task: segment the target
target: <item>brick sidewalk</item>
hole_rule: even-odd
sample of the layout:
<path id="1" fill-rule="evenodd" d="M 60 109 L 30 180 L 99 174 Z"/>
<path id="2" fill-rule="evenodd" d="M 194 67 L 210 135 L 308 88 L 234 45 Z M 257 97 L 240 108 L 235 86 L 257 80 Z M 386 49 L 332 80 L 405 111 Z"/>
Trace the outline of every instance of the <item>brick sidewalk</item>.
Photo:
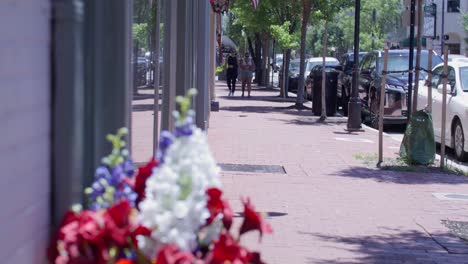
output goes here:
<path id="1" fill-rule="evenodd" d="M 217 90 L 220 112 L 212 112 L 208 134 L 211 148 L 219 164 L 279 165 L 284 167 L 286 174 L 231 172 L 222 172 L 225 193 L 231 202 L 235 212 L 242 212 L 242 207 L 239 199 L 241 195 L 250 196 L 259 211 L 270 212 L 269 220 L 274 229 L 274 235 L 265 235 L 260 245 L 256 233 L 246 235 L 243 242 L 254 248 L 259 248 L 268 264 L 335 263 L 468 263 L 468 247 L 450 233 L 440 222 L 445 219 L 468 221 L 467 202 L 445 201 L 434 198 L 433 192 L 468 194 L 468 179 L 458 176 L 388 171 L 379 171 L 368 168 L 352 156 L 359 154 L 377 154 L 377 134 L 371 130 L 350 134 L 345 131 L 346 119 L 338 117 L 329 118 L 325 123 L 319 123 L 309 110 L 300 112 L 289 107 L 294 104 L 294 99 L 284 100 L 277 97 L 278 91 L 254 88 L 251 99 L 239 97 L 241 92 L 236 91 L 236 97 L 225 97 L 228 93 L 225 83 L 218 83 Z M 137 162 L 144 162 L 151 156 L 152 140 L 152 99 L 135 100 L 132 121 L 133 156 Z M 385 157 L 395 157 L 400 144 L 389 138 L 384 138 Z"/>
<path id="2" fill-rule="evenodd" d="M 259 246 L 256 234 L 249 235 L 245 242 L 260 249 L 267 263 L 468 263 L 468 247 L 455 237 L 441 224 L 441 220 L 468 220 L 467 203 L 458 201 L 442 201 L 433 197 L 433 192 L 456 193 L 468 193 L 468 179 L 458 176 L 374 170 L 365 167 L 354 155 L 377 153 L 377 134 L 371 130 L 350 134 L 345 131 L 346 119 L 338 117 L 329 118 L 325 123 L 317 122 L 317 117 L 312 116 L 310 111 L 299 111 L 289 108 L 294 102 L 277 99 L 278 91 L 263 89 L 253 89 L 252 98 L 240 98 L 238 91 L 236 97 L 226 97 L 228 91 L 223 83 L 218 83 L 217 94 L 221 109 L 211 114 L 209 140 L 216 159 L 219 163 L 236 164 L 279 165 L 284 167 L 286 174 L 274 174 L 235 172 L 223 172 L 224 189 L 236 212 L 243 211 L 239 199 L 242 194 L 250 196 L 259 210 L 271 213 L 270 221 L 275 231 L 274 235 L 266 236 Z M 385 138 L 385 157 L 395 157 L 400 144 L 389 138 Z"/>

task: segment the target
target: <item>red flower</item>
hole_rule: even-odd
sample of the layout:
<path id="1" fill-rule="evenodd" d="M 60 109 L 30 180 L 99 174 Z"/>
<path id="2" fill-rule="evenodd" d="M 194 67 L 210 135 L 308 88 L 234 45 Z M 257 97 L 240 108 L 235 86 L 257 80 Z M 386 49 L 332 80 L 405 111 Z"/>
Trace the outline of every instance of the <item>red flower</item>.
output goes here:
<path id="1" fill-rule="evenodd" d="M 131 260 L 127 259 L 121 259 L 117 261 L 116 264 L 135 264 L 135 262 Z"/>
<path id="2" fill-rule="evenodd" d="M 253 255 L 245 248 L 239 245 L 236 240 L 235 241 L 229 233 L 222 233 L 218 241 L 214 245 L 213 251 L 208 254 L 206 261 L 209 264 L 221 264 L 228 263 L 245 264 L 249 263 L 253 259 Z"/>
<path id="3" fill-rule="evenodd" d="M 136 204 L 139 204 L 145 197 L 146 182 L 149 177 L 151 176 L 153 168 L 157 166 L 158 165 L 158 161 L 157 160 L 153 158 L 153 159 L 144 166 L 143 166 L 138 169 L 138 173 L 135 179 L 134 189 L 138 196 L 137 201 L 136 199 Z"/>
<path id="4" fill-rule="evenodd" d="M 182 252 L 178 247 L 173 244 L 168 244 L 161 249 L 158 254 L 155 264 L 191 264 L 195 263 L 195 257 L 189 252 Z"/>
<path id="5" fill-rule="evenodd" d="M 252 255 L 252 258 L 251 258 L 249 263 L 252 264 L 267 264 L 261 260 L 260 253 L 256 252 L 254 252 L 250 255 Z"/>
<path id="6" fill-rule="evenodd" d="M 52 262 L 59 256 L 58 247 L 58 240 L 63 240 L 64 238 L 67 234 L 63 232 L 62 231 L 61 229 L 69 223 L 77 221 L 78 217 L 73 211 L 68 211 L 64 216 L 60 225 L 60 229 L 56 232 L 52 235 L 47 251 L 48 258 L 50 262 Z M 76 230 L 76 232 L 74 232 L 67 237 L 68 240 L 74 240 L 77 235 L 77 229 L 73 229 L 74 231 Z"/>
<path id="7" fill-rule="evenodd" d="M 102 244 L 104 237 L 104 221 L 103 217 L 99 213 L 91 211 L 83 211 L 79 216 L 79 227 L 78 231 L 81 238 L 86 241 L 93 244 Z"/>
<path id="8" fill-rule="evenodd" d="M 104 215 L 104 217 L 107 234 L 118 246 L 123 247 L 128 244 L 128 238 L 131 232 L 131 228 L 129 220 L 131 209 L 129 202 L 126 200 L 122 200 L 121 202 L 107 209 Z"/>
<path id="9" fill-rule="evenodd" d="M 233 213 L 231 208 L 227 202 L 221 199 L 222 191 L 216 188 L 212 188 L 205 191 L 208 196 L 208 201 L 207 208 L 210 212 L 210 216 L 207 221 L 207 225 L 211 224 L 218 214 L 223 213 L 223 224 L 228 231 L 232 224 Z"/>
<path id="10" fill-rule="evenodd" d="M 261 215 L 261 214 L 256 212 L 254 207 L 251 203 L 249 198 L 244 199 L 243 197 L 242 199 L 241 199 L 244 205 L 244 220 L 240 229 L 239 235 L 243 235 L 242 234 L 252 230 L 258 230 L 260 233 L 260 237 L 261 239 L 263 233 L 272 233 L 272 229 L 270 225 L 265 221 Z"/>
<path id="11" fill-rule="evenodd" d="M 152 231 L 146 227 L 140 225 L 136 225 L 130 222 L 130 216 L 132 208 L 127 200 L 124 200 L 110 208 L 105 212 L 104 217 L 106 232 L 109 241 L 111 241 L 121 248 L 128 247 L 129 239 L 130 238 L 134 246 L 138 245 L 136 237 L 139 235 L 150 236 Z"/>
<path id="12" fill-rule="evenodd" d="M 63 263 L 70 264 L 105 264 L 110 259 L 106 248 L 103 225 L 103 220 L 101 215 L 92 211 L 84 211 L 78 214 L 70 211 L 65 216 L 61 226 L 56 236 L 49 249 L 49 253 L 48 255 L 50 262 L 59 264 Z M 60 240 L 60 248 L 66 252 L 66 255 L 60 255 L 58 248 Z"/>

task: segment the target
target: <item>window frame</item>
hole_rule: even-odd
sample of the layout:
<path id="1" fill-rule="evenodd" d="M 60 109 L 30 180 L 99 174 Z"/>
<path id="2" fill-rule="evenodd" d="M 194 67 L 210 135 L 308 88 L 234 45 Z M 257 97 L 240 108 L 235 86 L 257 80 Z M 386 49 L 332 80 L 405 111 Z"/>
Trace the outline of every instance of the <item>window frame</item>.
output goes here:
<path id="1" fill-rule="evenodd" d="M 447 7 L 446 12 L 449 13 L 460 13 L 460 0 L 447 0 Z M 451 3 L 455 3 L 455 6 L 452 6 Z"/>

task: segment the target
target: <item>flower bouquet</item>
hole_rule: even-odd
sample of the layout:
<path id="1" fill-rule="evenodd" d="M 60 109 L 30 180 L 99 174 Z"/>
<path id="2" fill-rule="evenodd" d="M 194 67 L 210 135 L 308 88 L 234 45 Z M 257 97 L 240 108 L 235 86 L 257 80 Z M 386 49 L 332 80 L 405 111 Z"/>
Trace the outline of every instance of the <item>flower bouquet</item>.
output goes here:
<path id="1" fill-rule="evenodd" d="M 120 129 L 116 135 L 109 135 L 107 139 L 112 143 L 113 149 L 110 155 L 102 159 L 102 165 L 96 169 L 95 179 L 91 186 L 85 189 L 88 202 L 84 209 L 80 205 L 74 206 L 64 217 L 58 231 L 53 236 L 48 251 L 48 258 L 51 263 L 64 264 L 106 264 L 110 263 L 127 264 L 180 264 L 195 263 L 202 264 L 247 263 L 258 264 L 263 263 L 259 253 L 250 251 L 240 244 L 240 237 L 247 232 L 257 230 L 260 234 L 272 232 L 271 228 L 254 208 L 248 197 L 242 200 L 244 207 L 244 218 L 239 230 L 234 235 L 232 230 L 233 212 L 227 201 L 222 196 L 220 177 L 218 168 L 209 149 L 205 133 L 193 125 L 194 113 L 190 108 L 191 97 L 197 92 L 192 89 L 187 96 L 176 98 L 181 110 L 173 114 L 176 120 L 175 131 L 161 133 L 158 155 L 146 164 L 135 171 L 123 138 L 127 133 L 127 129 Z"/>

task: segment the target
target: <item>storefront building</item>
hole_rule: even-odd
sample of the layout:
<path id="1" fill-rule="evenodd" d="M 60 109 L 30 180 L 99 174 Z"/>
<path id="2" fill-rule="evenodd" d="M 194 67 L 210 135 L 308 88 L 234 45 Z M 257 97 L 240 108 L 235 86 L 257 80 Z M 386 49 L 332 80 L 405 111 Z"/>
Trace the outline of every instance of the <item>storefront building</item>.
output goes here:
<path id="1" fill-rule="evenodd" d="M 110 147 L 105 140 L 105 135 L 114 132 L 121 127 L 131 127 L 132 73 L 132 35 L 133 11 L 132 0 L 7 0 L 0 2 L 0 56 L 0 120 L 3 124 L 0 140 L 1 165 L 3 169 L 1 199 L 4 206 L 1 214 L 0 241 L 0 256 L 5 263 L 45 263 L 45 250 L 49 236 L 63 214 L 72 204 L 83 200 L 83 188 L 91 182 L 97 164 Z M 173 125 L 170 114 L 175 108 L 175 96 L 184 94 L 190 88 L 196 87 L 200 93 L 193 102 L 197 115 L 196 124 L 204 129 L 209 127 L 210 102 L 214 100 L 214 82 L 215 18 L 208 1 L 172 0 L 160 0 L 161 20 L 164 25 L 164 34 L 162 74 L 162 100 L 160 129 L 170 129 Z"/>

